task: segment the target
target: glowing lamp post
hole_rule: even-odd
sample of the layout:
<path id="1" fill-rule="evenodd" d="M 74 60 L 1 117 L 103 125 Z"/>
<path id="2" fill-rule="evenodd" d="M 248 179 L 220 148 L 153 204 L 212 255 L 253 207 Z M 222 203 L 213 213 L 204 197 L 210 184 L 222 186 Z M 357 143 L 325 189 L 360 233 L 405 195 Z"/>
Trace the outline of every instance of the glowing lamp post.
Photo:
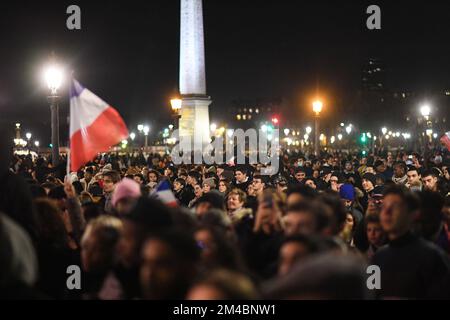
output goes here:
<path id="1" fill-rule="evenodd" d="M 50 104 L 51 114 L 51 129 L 52 159 L 52 163 L 55 168 L 59 163 L 59 145 L 60 147 L 59 138 L 59 115 L 58 98 L 59 100 L 58 92 L 63 80 L 63 70 L 56 66 L 51 66 L 44 72 L 44 78 L 50 91 L 48 98 Z"/>

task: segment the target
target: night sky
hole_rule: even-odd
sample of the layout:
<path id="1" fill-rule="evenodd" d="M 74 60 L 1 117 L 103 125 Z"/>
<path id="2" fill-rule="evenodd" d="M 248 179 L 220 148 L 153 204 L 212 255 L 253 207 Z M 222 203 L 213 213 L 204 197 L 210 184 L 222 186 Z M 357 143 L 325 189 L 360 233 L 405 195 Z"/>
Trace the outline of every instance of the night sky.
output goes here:
<path id="1" fill-rule="evenodd" d="M 390 90 L 414 90 L 425 92 L 450 88 L 450 3 L 442 1 L 327 1 L 249 0 L 231 1 L 205 0 L 204 4 L 207 81 L 208 94 L 212 97 L 211 118 L 217 120 L 234 99 L 285 98 L 295 108 L 304 109 L 308 98 L 317 91 L 329 97 L 330 103 L 345 104 L 360 87 L 361 69 L 369 57 L 382 58 L 387 66 L 388 86 Z M 17 120 L 44 142 L 50 135 L 50 113 L 46 98 L 46 89 L 42 82 L 42 70 L 52 50 L 83 85 L 117 108 L 130 126 L 142 121 L 157 127 L 170 122 L 170 106 L 168 101 L 178 88 L 179 22 L 179 0 L 141 1 L 92 1 L 23 1 L 12 3 L 0 2 L 0 99 L 1 125 L 12 126 Z M 365 28 L 366 9 L 369 4 L 379 4 L 382 10 L 382 31 L 370 31 Z M 82 12 L 82 31 L 66 30 L 66 7 L 71 4 L 80 5 Z M 65 122 L 68 109 L 67 85 L 62 91 L 61 122 Z"/>

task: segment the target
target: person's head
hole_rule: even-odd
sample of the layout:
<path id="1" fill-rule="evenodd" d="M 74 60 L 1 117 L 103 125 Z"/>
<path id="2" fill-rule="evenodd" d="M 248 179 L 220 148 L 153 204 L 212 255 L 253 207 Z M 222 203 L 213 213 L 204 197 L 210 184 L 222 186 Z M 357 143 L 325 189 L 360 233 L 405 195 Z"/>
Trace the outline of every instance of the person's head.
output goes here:
<path id="1" fill-rule="evenodd" d="M 320 160 L 317 159 L 313 161 L 312 164 L 312 169 L 315 170 L 320 171 L 321 167 L 321 165 L 322 165 Z"/>
<path id="2" fill-rule="evenodd" d="M 176 178 L 173 184 L 173 188 L 175 192 L 179 192 L 180 191 L 185 187 L 186 183 L 186 181 L 185 180 L 181 178 Z"/>
<path id="3" fill-rule="evenodd" d="M 411 165 L 408 169 L 407 173 L 408 181 L 409 186 L 420 186 L 421 182 L 421 176 L 418 169 L 416 167 L 412 166 Z"/>
<path id="4" fill-rule="evenodd" d="M 373 165 L 369 165 L 364 169 L 364 173 L 369 173 L 374 174 L 376 173 Z"/>
<path id="5" fill-rule="evenodd" d="M 202 223 L 195 232 L 194 237 L 198 246 L 201 251 L 201 258 L 203 266 L 208 269 L 219 268 L 224 268 L 234 270 L 242 270 L 242 261 L 234 242 L 231 241 L 224 229 Z"/>
<path id="6" fill-rule="evenodd" d="M 133 178 L 135 182 L 136 181 L 139 184 L 141 185 L 144 184 L 144 176 L 140 173 L 136 174 L 135 174 Z"/>
<path id="7" fill-rule="evenodd" d="M 68 232 L 63 215 L 63 214 L 59 208 L 57 202 L 53 200 L 41 198 L 34 201 L 35 211 L 35 217 L 38 241 L 45 244 L 58 249 L 67 248 L 69 239 Z"/>
<path id="8" fill-rule="evenodd" d="M 293 266 L 310 255 L 319 251 L 319 247 L 317 242 L 311 237 L 299 234 L 295 235 L 289 236 L 283 241 L 283 243 L 280 248 L 279 254 L 278 273 L 279 276 L 283 276 L 287 274 L 292 270 Z"/>
<path id="9" fill-rule="evenodd" d="M 192 286 L 189 291 L 186 298 L 188 300 L 254 300 L 258 298 L 258 293 L 256 287 L 248 277 L 241 273 L 224 269 L 217 269 L 208 274 Z"/>
<path id="10" fill-rule="evenodd" d="M 264 176 L 260 175 L 254 175 L 253 179 L 252 184 L 254 191 L 256 194 L 260 194 L 264 189 L 266 184 L 266 180 Z"/>
<path id="11" fill-rule="evenodd" d="M 196 204 L 195 211 L 198 217 L 200 218 L 207 212 L 212 209 L 215 209 L 224 210 L 224 199 L 223 195 L 216 190 L 203 194 L 196 202 Z"/>
<path id="12" fill-rule="evenodd" d="M 344 184 L 340 187 L 339 192 L 339 193 L 345 207 L 351 207 L 354 202 L 355 198 L 355 190 L 352 184 Z"/>
<path id="13" fill-rule="evenodd" d="M 203 193 L 207 193 L 216 188 L 216 183 L 214 178 L 208 178 L 203 181 Z"/>
<path id="14" fill-rule="evenodd" d="M 317 187 L 315 181 L 315 179 L 311 177 L 309 177 L 305 179 L 305 186 L 306 186 L 315 190 Z"/>
<path id="15" fill-rule="evenodd" d="M 233 211 L 239 209 L 241 209 L 244 205 L 246 201 L 246 195 L 242 190 L 238 189 L 232 189 L 234 190 L 230 191 L 227 197 L 227 207 L 229 211 Z"/>
<path id="16" fill-rule="evenodd" d="M 117 183 L 120 181 L 121 177 L 120 178 L 120 173 L 116 171 L 108 171 L 103 174 L 103 189 L 105 193 L 111 193 L 113 192 L 115 188 Z"/>
<path id="17" fill-rule="evenodd" d="M 420 202 L 416 194 L 413 193 L 402 186 L 396 185 L 387 187 L 384 192 L 384 196 L 380 214 L 380 218 L 381 226 L 391 240 L 400 237 L 409 231 L 418 212 Z"/>
<path id="18" fill-rule="evenodd" d="M 384 187 L 378 186 L 377 187 L 373 189 L 373 190 L 368 196 L 368 204 L 366 212 L 366 215 L 373 214 L 377 214 L 379 215 L 383 201 L 383 197 Z"/>
<path id="19" fill-rule="evenodd" d="M 136 181 L 131 179 L 125 178 L 117 184 L 113 192 L 111 202 L 114 208 L 115 208 L 119 215 L 124 215 L 130 213 L 137 201 L 141 195 L 141 185 L 136 182 Z"/>
<path id="20" fill-rule="evenodd" d="M 247 171 L 242 168 L 240 168 L 235 170 L 235 178 L 238 183 L 241 183 L 246 181 L 247 177 Z"/>
<path id="21" fill-rule="evenodd" d="M 377 160 L 376 162 L 375 160 L 374 166 L 377 173 L 384 173 L 386 170 L 386 166 L 384 161 L 382 160 Z"/>
<path id="22" fill-rule="evenodd" d="M 218 188 L 219 192 L 220 192 L 225 195 L 230 191 L 230 186 L 229 182 L 225 179 L 221 179 L 219 183 L 219 187 Z"/>
<path id="23" fill-rule="evenodd" d="M 157 183 L 159 179 L 159 172 L 158 172 L 155 170 L 150 170 L 148 173 L 148 181 L 152 183 Z"/>
<path id="24" fill-rule="evenodd" d="M 83 235 L 81 242 L 81 255 L 83 270 L 89 272 L 98 272 L 105 271 L 112 267 L 116 260 L 116 246 L 119 240 L 122 227 L 122 223 L 119 219 L 109 216 L 101 216 L 89 222 Z"/>
<path id="25" fill-rule="evenodd" d="M 193 188 L 196 184 L 200 183 L 200 175 L 198 171 L 192 170 L 190 172 L 189 170 L 188 176 L 186 181 L 189 186 L 190 184 Z"/>
<path id="26" fill-rule="evenodd" d="M 144 243 L 141 254 L 142 260 L 140 271 L 140 277 L 144 298 L 157 300 L 166 299 L 184 299 L 191 283 L 196 274 L 196 265 L 199 261 L 200 251 L 191 235 L 180 232 L 170 232 L 151 235 Z"/>
<path id="27" fill-rule="evenodd" d="M 167 166 L 164 171 L 164 176 L 168 177 L 172 177 L 174 174 L 174 167 L 170 166 Z"/>
<path id="28" fill-rule="evenodd" d="M 344 206 L 338 193 L 331 191 L 327 191 L 321 194 L 320 194 L 317 200 L 319 203 L 323 203 L 327 208 L 329 210 L 320 210 L 325 214 L 327 218 L 327 225 L 323 229 L 321 233 L 325 235 L 332 236 L 339 235 L 345 225 L 347 216 L 346 215 L 347 212 Z"/>
<path id="29" fill-rule="evenodd" d="M 397 162 L 396 162 L 393 167 L 394 171 L 394 175 L 396 178 L 400 178 L 404 177 L 407 171 L 407 168 L 405 163 L 401 161 Z"/>
<path id="30" fill-rule="evenodd" d="M 295 171 L 295 178 L 298 182 L 302 182 L 306 177 L 306 173 L 304 168 L 302 167 L 298 167 Z"/>
<path id="31" fill-rule="evenodd" d="M 284 232 L 286 236 L 292 236 L 297 234 L 308 235 L 318 234 L 326 227 L 327 221 L 327 214 L 329 209 L 319 202 L 301 202 L 288 207 L 286 214 L 283 218 Z"/>
<path id="32" fill-rule="evenodd" d="M 346 167 L 344 167 L 347 172 L 349 172 L 353 170 L 353 165 L 351 161 L 346 161 L 345 166 Z"/>
<path id="33" fill-rule="evenodd" d="M 373 190 L 376 184 L 376 179 L 375 175 L 368 173 L 367 173 L 362 176 L 362 184 L 364 191 L 369 192 Z"/>
<path id="34" fill-rule="evenodd" d="M 425 190 L 429 190 L 435 192 L 438 190 L 438 177 L 436 173 L 433 171 L 431 170 L 424 173 L 423 172 L 422 179 L 423 185 Z"/>
<path id="35" fill-rule="evenodd" d="M 92 167 L 87 167 L 84 172 L 84 177 L 85 181 L 89 183 L 92 179 L 94 175 L 94 171 Z"/>
<path id="36" fill-rule="evenodd" d="M 123 216 L 123 230 L 117 247 L 120 262 L 125 268 L 130 268 L 138 266 L 140 259 L 140 252 L 143 242 L 148 234 L 169 229 L 173 226 L 172 212 L 168 207 L 158 200 L 151 198 L 146 198 L 142 197 L 137 202 L 130 214 Z"/>
<path id="37" fill-rule="evenodd" d="M 288 189 L 287 196 L 287 206 L 289 207 L 297 203 L 301 202 L 310 201 L 314 199 L 317 195 L 317 194 L 315 190 L 308 187 L 302 186 L 296 186 Z"/>
<path id="38" fill-rule="evenodd" d="M 195 184 L 193 188 L 194 188 L 194 194 L 196 198 L 200 198 L 203 194 L 203 189 L 201 185 L 197 184 Z"/>
<path id="39" fill-rule="evenodd" d="M 375 214 L 370 214 L 365 217 L 366 234 L 369 244 L 377 248 L 383 245 L 385 241 L 385 234 L 381 226 L 380 219 L 379 215 Z"/>

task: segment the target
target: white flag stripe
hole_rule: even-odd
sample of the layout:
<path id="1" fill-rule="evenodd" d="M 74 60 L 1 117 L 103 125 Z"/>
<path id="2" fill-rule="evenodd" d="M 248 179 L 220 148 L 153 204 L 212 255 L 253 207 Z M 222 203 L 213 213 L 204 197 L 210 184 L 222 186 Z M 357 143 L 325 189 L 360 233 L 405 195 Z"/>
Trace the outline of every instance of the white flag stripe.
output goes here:
<path id="1" fill-rule="evenodd" d="M 109 107 L 109 105 L 90 91 L 88 89 L 84 89 L 80 95 L 71 99 L 71 106 L 70 133 L 70 137 L 79 130 L 89 127 L 99 116 L 103 112 Z"/>

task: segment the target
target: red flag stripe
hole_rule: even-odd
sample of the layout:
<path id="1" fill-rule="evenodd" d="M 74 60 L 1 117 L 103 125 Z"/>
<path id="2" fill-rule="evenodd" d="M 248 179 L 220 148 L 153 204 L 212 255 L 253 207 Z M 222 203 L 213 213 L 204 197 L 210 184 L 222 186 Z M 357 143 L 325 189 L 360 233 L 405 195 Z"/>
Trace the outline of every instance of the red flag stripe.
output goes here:
<path id="1" fill-rule="evenodd" d="M 128 131 L 126 125 L 117 111 L 113 107 L 108 107 L 98 116 L 90 126 L 78 130 L 71 136 L 70 145 L 71 151 L 70 155 L 71 161 L 71 170 L 72 172 L 76 171 L 85 164 L 93 159 L 99 153 L 108 151 L 110 148 L 128 137 Z"/>

